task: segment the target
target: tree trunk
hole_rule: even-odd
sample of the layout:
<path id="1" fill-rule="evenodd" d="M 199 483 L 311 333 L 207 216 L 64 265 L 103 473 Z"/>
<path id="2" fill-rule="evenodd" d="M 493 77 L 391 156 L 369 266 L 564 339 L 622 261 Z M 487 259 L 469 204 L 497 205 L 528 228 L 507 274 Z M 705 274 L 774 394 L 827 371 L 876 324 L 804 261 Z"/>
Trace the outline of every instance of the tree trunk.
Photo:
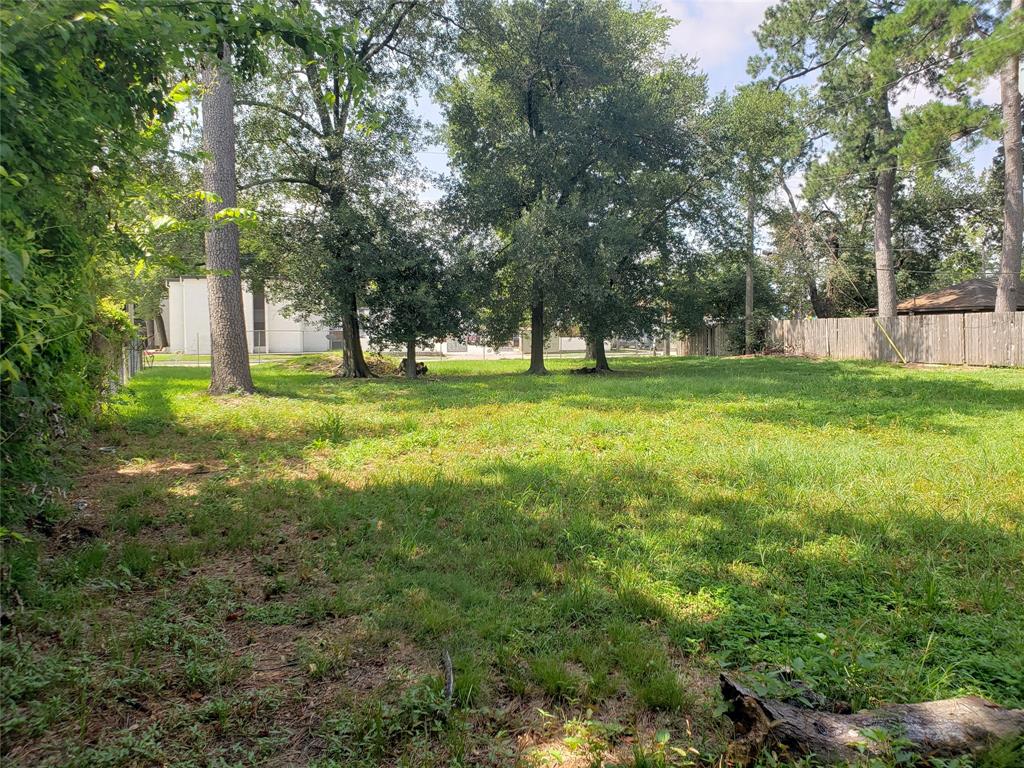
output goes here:
<path id="1" fill-rule="evenodd" d="M 606 354 L 603 337 L 598 337 L 592 342 L 594 350 L 595 369 L 598 371 L 611 371 Z"/>
<path id="2" fill-rule="evenodd" d="M 343 324 L 343 335 L 344 343 L 342 375 L 349 378 L 369 378 L 374 377 L 366 362 L 361 345 L 357 306 L 357 301 L 354 294 L 351 299 L 351 309 L 344 319 Z"/>
<path id="3" fill-rule="evenodd" d="M 1002 251 L 995 306 L 995 312 L 1016 312 L 1020 296 L 1020 276 L 1022 264 L 1022 236 L 1024 229 L 1023 191 L 1021 115 L 1021 97 L 1019 87 L 1019 56 L 1010 56 L 1003 66 L 1000 79 L 1003 120 L 1003 137 L 1005 172 L 1004 177 L 1004 217 Z M 1011 12 L 1020 13 L 1022 6 L 1022 0 L 1012 0 Z"/>
<path id="4" fill-rule="evenodd" d="M 153 319 L 146 319 L 145 322 L 146 333 L 145 346 L 146 349 L 153 349 L 155 345 L 155 323 Z"/>
<path id="5" fill-rule="evenodd" d="M 243 313 L 238 227 L 233 223 L 215 222 L 215 215 L 223 209 L 237 207 L 237 183 L 235 169 L 235 152 L 234 95 L 231 77 L 231 52 L 229 44 L 224 43 L 219 57 L 208 62 L 203 71 L 202 127 L 204 148 L 209 157 L 204 164 L 204 189 L 219 196 L 220 201 L 206 201 L 206 212 L 209 219 L 205 240 L 210 330 L 211 377 L 209 391 L 213 394 L 253 391 Z"/>
<path id="6" fill-rule="evenodd" d="M 876 184 L 874 224 L 874 246 L 878 300 L 878 318 L 894 318 L 897 313 L 896 287 L 892 245 L 891 219 L 895 177 L 895 168 L 891 166 L 879 169 Z"/>
<path id="7" fill-rule="evenodd" d="M 529 374 L 542 375 L 547 373 L 544 363 L 545 330 L 544 325 L 544 305 L 542 299 L 538 299 L 531 305 L 531 345 Z"/>
<path id="8" fill-rule="evenodd" d="M 818 288 L 816 271 L 813 267 L 816 261 L 813 257 L 812 247 L 810 241 L 812 232 L 818 227 L 815 219 L 811 219 L 806 229 L 803 223 L 802 217 L 794 196 L 787 183 L 783 172 L 780 167 L 779 174 L 779 181 L 786 195 L 793 217 L 798 247 L 804 259 L 804 267 L 807 275 L 808 297 L 815 316 L 819 318 L 826 318 L 831 316 L 831 306 L 827 290 L 825 298 L 821 296 Z M 838 261 L 838 241 L 835 245 L 834 259 Z"/>
<path id="9" fill-rule="evenodd" d="M 754 288 L 755 228 L 755 207 L 753 195 L 748 195 L 747 216 L 747 228 L 748 246 L 745 281 L 745 314 L 744 318 L 745 338 L 745 354 L 751 354 L 753 347 L 753 322 Z"/>
<path id="10" fill-rule="evenodd" d="M 590 360 L 596 360 L 597 353 L 596 348 L 593 342 L 588 339 L 587 338 L 586 343 L 585 359 Z"/>
<path id="11" fill-rule="evenodd" d="M 808 279 L 808 293 L 811 306 L 814 313 L 817 318 L 827 318 L 831 317 L 831 308 L 827 297 L 822 296 L 819 290 L 815 279 L 812 277 Z"/>
<path id="12" fill-rule="evenodd" d="M 895 317 L 897 313 L 897 295 L 893 254 L 891 221 L 896 170 L 891 147 L 895 140 L 888 98 L 888 89 L 880 96 L 877 130 L 881 136 L 879 149 L 885 158 L 877 172 L 875 196 L 874 227 L 874 248 L 878 302 L 878 317 L 883 318 Z"/>
<path id="13" fill-rule="evenodd" d="M 965 755 L 980 755 L 997 742 L 1020 737 L 1024 732 L 1024 710 L 1009 710 L 975 696 L 919 703 L 895 705 L 849 714 L 806 708 L 786 701 L 764 698 L 724 674 L 720 676 L 723 697 L 730 705 L 729 716 L 735 724 L 738 737 L 731 743 L 727 754 L 732 765 L 754 765 L 762 749 L 780 747 L 799 754 L 814 754 L 815 764 L 861 765 L 891 757 L 893 738 L 903 739 L 907 750 L 922 756 L 949 758 Z"/>
<path id="14" fill-rule="evenodd" d="M 416 378 L 416 343 L 414 338 L 407 341 L 407 350 L 405 362 L 405 376 L 410 379 Z"/>
<path id="15" fill-rule="evenodd" d="M 154 319 L 155 331 L 155 344 L 156 348 L 161 349 L 166 348 L 168 345 L 167 335 L 165 325 L 162 314 L 157 314 Z"/>

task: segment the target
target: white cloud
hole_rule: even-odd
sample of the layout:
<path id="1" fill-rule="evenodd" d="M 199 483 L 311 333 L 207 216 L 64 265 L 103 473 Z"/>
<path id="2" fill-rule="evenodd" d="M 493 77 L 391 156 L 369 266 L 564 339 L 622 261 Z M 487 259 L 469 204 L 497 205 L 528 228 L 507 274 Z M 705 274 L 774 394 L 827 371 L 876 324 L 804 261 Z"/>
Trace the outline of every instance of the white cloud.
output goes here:
<path id="1" fill-rule="evenodd" d="M 669 46 L 673 53 L 697 57 L 703 69 L 716 80 L 726 81 L 727 77 L 716 77 L 716 70 L 723 70 L 722 75 L 728 72 L 733 80 L 739 79 L 746 66 L 746 60 L 757 48 L 752 34 L 760 24 L 766 9 L 773 4 L 771 0 L 721 0 L 712 2 L 693 0 L 668 0 L 663 7 L 666 13 L 679 22 L 669 33 Z"/>

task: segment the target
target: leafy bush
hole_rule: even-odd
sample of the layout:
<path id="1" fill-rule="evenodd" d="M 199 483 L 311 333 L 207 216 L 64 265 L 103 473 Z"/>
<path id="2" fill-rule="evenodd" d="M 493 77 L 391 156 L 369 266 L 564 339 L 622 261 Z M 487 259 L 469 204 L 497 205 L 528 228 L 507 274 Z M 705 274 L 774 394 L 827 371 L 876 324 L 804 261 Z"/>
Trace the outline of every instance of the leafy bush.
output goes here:
<path id="1" fill-rule="evenodd" d="M 0 358 L 1 458 L 6 472 L 2 502 L 4 519 L 13 523 L 38 510 L 52 482 L 54 441 L 91 413 L 103 388 L 104 378 L 131 326 L 116 303 L 97 301 L 103 264 L 137 258 L 133 243 L 111 225 L 128 179 L 136 173 L 140 148 L 174 111 L 170 100 L 179 68 L 192 45 L 203 46 L 203 35 L 194 35 L 199 19 L 171 6 L 77 0 L 40 0 L 6 8 L 0 22 L 5 52 L 0 64 L 0 287 L 2 351 Z"/>
<path id="2" fill-rule="evenodd" d="M 767 351 L 769 323 L 772 319 L 772 313 L 756 307 L 752 317 L 752 338 L 751 351 L 755 353 Z M 728 326 L 728 348 L 732 353 L 740 354 L 744 353 L 746 333 L 744 321 L 741 319 Z"/>

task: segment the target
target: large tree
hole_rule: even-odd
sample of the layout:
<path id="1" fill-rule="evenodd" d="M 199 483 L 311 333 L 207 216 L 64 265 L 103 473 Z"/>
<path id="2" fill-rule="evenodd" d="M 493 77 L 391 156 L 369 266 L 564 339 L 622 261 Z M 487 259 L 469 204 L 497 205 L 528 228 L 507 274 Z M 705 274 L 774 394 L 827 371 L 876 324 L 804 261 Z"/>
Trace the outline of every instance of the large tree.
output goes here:
<path id="1" fill-rule="evenodd" d="M 996 311 L 1011 311 L 1016 308 L 1021 266 L 1022 215 L 1021 112 L 1019 57 L 1024 47 L 1024 17 L 1019 0 L 908 0 L 901 12 L 893 16 L 885 30 L 888 41 L 912 41 L 897 53 L 906 60 L 920 62 L 919 69 L 928 75 L 928 84 L 948 98 L 925 105 L 904 116 L 905 130 L 899 151 L 902 160 L 946 168 L 951 162 L 950 144 L 958 140 L 977 141 L 983 134 L 995 139 L 1001 132 L 1004 187 L 1002 253 L 998 279 Z M 995 71 L 999 73 L 1002 114 L 1001 130 L 997 112 L 976 101 L 974 93 Z"/>
<path id="2" fill-rule="evenodd" d="M 579 319 L 594 350 L 616 322 L 629 322 L 626 311 L 642 307 L 651 281 L 637 261 L 651 249 L 640 241 L 642 226 L 628 234 L 621 225 L 640 203 L 642 192 L 628 188 L 641 180 L 636 169 L 652 160 L 652 172 L 644 178 L 662 192 L 657 202 L 664 216 L 690 171 L 679 137 L 693 128 L 691 112 L 703 104 L 703 85 L 684 63 L 658 60 L 670 21 L 651 10 L 633 11 L 615 0 L 516 0 L 485 7 L 462 42 L 467 70 L 442 92 L 452 164 L 459 175 L 454 194 L 464 202 L 468 218 L 496 235 L 502 246 L 494 260 L 496 299 L 505 316 L 491 326 L 508 335 L 529 315 L 531 346 L 530 373 L 544 374 L 544 341 L 551 327 Z M 680 174 L 671 184 L 654 174 L 670 169 Z M 643 201 L 647 214 L 655 202 Z"/>
<path id="3" fill-rule="evenodd" d="M 573 268 L 574 278 L 565 285 L 564 302 L 573 321 L 579 323 L 598 371 L 609 370 L 603 342 L 613 336 L 640 337 L 665 326 L 664 277 L 681 253 L 689 252 L 693 238 L 718 224 L 727 159 L 718 140 L 719 122 L 706 105 L 704 82 L 686 63 L 676 61 L 641 68 L 642 73 L 624 78 L 605 103 L 609 140 L 605 157 L 591 168 L 565 208 L 575 217 L 567 263 Z"/>
<path id="4" fill-rule="evenodd" d="M 979 2 L 977 12 L 972 19 L 972 30 L 975 34 L 965 47 L 968 54 L 954 67 L 949 79 L 954 85 L 972 84 L 977 88 L 995 73 L 999 75 L 1002 119 L 1002 145 L 1004 166 L 1002 246 L 995 311 L 1015 311 L 1019 304 L 1022 261 L 1022 239 L 1024 235 L 1024 168 L 1022 164 L 1022 119 L 1020 85 L 1020 58 L 1024 50 L 1024 10 L 1021 0 L 995 0 L 995 2 Z"/>
<path id="5" fill-rule="evenodd" d="M 231 214 L 237 210 L 237 194 L 234 105 L 230 45 L 223 42 L 216 56 L 210 58 L 203 69 L 204 92 L 202 102 L 203 143 L 207 158 L 204 165 L 204 185 L 207 196 L 206 206 L 209 225 L 205 240 L 210 337 L 211 377 L 209 389 L 214 395 L 235 392 L 252 393 L 253 386 L 249 363 L 242 297 L 239 233 Z"/>
<path id="6" fill-rule="evenodd" d="M 746 228 L 745 248 L 746 252 L 744 321 L 745 335 L 744 352 L 749 354 L 753 348 L 754 278 L 756 251 L 756 224 L 768 194 L 792 172 L 801 156 L 807 136 L 800 123 L 795 101 L 785 91 L 760 83 L 739 88 L 730 105 L 728 126 L 732 148 L 736 161 L 735 170 L 737 191 L 745 209 Z"/>
<path id="7" fill-rule="evenodd" d="M 913 84 L 937 89 L 945 73 L 958 56 L 964 39 L 970 35 L 971 8 L 967 3 L 948 0 L 939 3 L 922 0 L 788 0 L 769 9 L 756 35 L 763 52 L 751 60 L 752 73 L 769 72 L 778 86 L 814 76 L 817 120 L 834 142 L 831 161 L 833 176 L 871 182 L 873 200 L 872 235 L 879 316 L 895 316 L 897 300 L 896 262 L 892 241 L 892 214 L 903 131 L 892 109 L 895 98 Z"/>
<path id="8" fill-rule="evenodd" d="M 1022 162 L 1022 123 L 1020 80 L 1020 57 L 1019 49 L 1007 57 L 1001 69 L 1000 78 L 1003 124 L 1004 176 L 1004 230 L 995 311 L 1000 312 L 1016 311 L 1020 302 L 1020 286 L 1022 259 L 1022 238 L 1024 234 L 1024 166 Z M 1019 26 L 1024 23 L 1022 16 L 1022 0 L 1012 0 L 1013 19 L 1011 23 Z"/>
<path id="9" fill-rule="evenodd" d="M 447 227 L 440 225 L 438 212 L 406 197 L 398 197 L 377 208 L 373 244 L 377 257 L 366 291 L 367 314 L 365 324 L 371 343 L 406 347 L 404 374 L 409 378 L 416 378 L 416 350 L 418 345 L 463 335 L 470 325 L 472 301 L 468 293 L 473 283 L 463 271 L 465 263 L 460 257 L 458 240 Z"/>
<path id="10" fill-rule="evenodd" d="M 418 128 L 409 111 L 409 96 L 444 57 L 446 20 L 441 5 L 420 0 L 332 0 L 318 4 L 319 13 L 310 17 L 316 26 L 281 36 L 284 43 L 273 51 L 264 77 L 253 80 L 238 102 L 251 109 L 246 121 L 247 147 L 241 162 L 247 176 L 242 185 L 245 190 L 272 185 L 293 210 L 292 218 L 317 229 L 319 246 L 309 254 L 332 262 L 325 270 L 306 269 L 277 275 L 277 290 L 293 297 L 296 311 L 307 312 L 317 305 L 331 308 L 331 318 L 340 307 L 344 339 L 343 374 L 354 377 L 370 376 L 360 342 L 360 311 L 372 266 L 365 261 L 372 249 L 364 248 L 360 238 L 372 237 L 374 199 L 407 181 Z M 311 286 L 307 281 L 330 272 L 330 281 Z"/>

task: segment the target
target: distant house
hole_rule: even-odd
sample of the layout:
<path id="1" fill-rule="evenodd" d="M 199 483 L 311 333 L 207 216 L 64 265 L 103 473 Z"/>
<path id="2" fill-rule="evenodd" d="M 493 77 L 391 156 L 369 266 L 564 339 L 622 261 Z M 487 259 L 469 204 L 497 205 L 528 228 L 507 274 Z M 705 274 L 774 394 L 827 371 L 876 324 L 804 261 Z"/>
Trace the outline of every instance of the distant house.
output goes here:
<path id="1" fill-rule="evenodd" d="M 297 353 L 320 352 L 341 347 L 341 332 L 316 321 L 304 322 L 292 317 L 285 317 L 283 304 L 268 300 L 261 288 L 243 283 L 243 305 L 247 341 L 251 353 Z M 210 350 L 210 336 L 206 278 L 182 277 L 167 281 L 168 292 L 163 309 L 163 313 L 170 351 L 188 354 L 208 354 Z"/>
<path id="2" fill-rule="evenodd" d="M 897 305 L 897 312 L 901 315 L 938 314 L 993 312 L 995 307 L 996 281 L 992 279 L 979 278 L 965 281 L 951 286 L 904 300 Z M 877 308 L 867 310 L 866 315 L 877 315 Z M 1024 310 L 1024 296 L 1018 304 L 1018 310 Z"/>
<path id="3" fill-rule="evenodd" d="M 247 341 L 250 353 L 285 354 L 312 353 L 343 349 L 342 329 L 330 327 L 316 317 L 305 322 L 285 315 L 285 304 L 268 299 L 261 287 L 250 285 L 243 281 L 243 307 Z M 162 309 L 168 344 L 168 351 L 193 355 L 210 353 L 210 336 L 207 281 L 205 277 L 179 277 L 167 281 L 167 293 Z M 516 357 L 525 356 L 529 341 L 524 348 L 522 335 L 516 335 L 509 345 L 498 348 L 487 346 L 482 338 L 471 336 L 465 339 L 448 339 L 436 343 L 428 342 L 417 346 L 417 355 L 435 355 Z M 556 355 L 582 353 L 587 345 L 582 338 L 560 336 L 553 332 L 545 345 L 545 352 Z M 405 347 L 384 349 L 390 354 L 405 355 Z M 371 348 L 368 337 L 361 335 L 364 350 Z M 614 347 L 610 341 L 606 341 L 606 347 Z"/>

